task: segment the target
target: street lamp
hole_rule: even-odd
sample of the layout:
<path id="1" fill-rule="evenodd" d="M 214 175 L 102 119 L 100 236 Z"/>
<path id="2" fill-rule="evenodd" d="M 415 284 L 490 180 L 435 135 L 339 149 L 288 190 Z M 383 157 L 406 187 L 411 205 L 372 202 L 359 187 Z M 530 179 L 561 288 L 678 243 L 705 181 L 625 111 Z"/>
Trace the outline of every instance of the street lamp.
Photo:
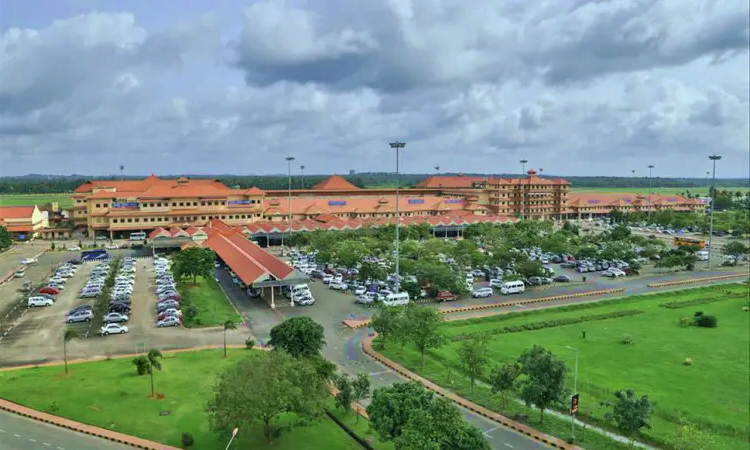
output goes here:
<path id="1" fill-rule="evenodd" d="M 395 293 L 398 294 L 400 289 L 399 255 L 399 229 L 400 225 L 399 208 L 399 150 L 405 147 L 405 143 L 397 141 L 395 141 L 388 144 L 391 148 L 396 150 L 396 190 L 395 194 L 396 198 L 395 209 L 396 220 L 395 237 L 395 266 L 396 276 Z"/>
<path id="2" fill-rule="evenodd" d="M 578 362 L 579 348 L 575 347 L 567 346 L 565 347 L 570 350 L 575 351 L 575 357 L 574 380 L 574 390 L 573 395 L 578 394 L 577 388 L 578 366 Z M 571 412 L 571 435 L 572 439 L 575 439 L 575 415 Z"/>
<path id="3" fill-rule="evenodd" d="M 238 428 L 234 428 L 232 432 L 231 437 L 225 449 L 226 450 L 228 450 L 232 443 L 238 432 Z"/>
<path id="4" fill-rule="evenodd" d="M 707 196 L 711 195 L 710 194 L 709 189 L 709 187 L 710 171 L 706 171 L 706 182 Z"/>
<path id="5" fill-rule="evenodd" d="M 124 179 L 124 165 L 120 165 L 119 167 L 120 173 L 120 181 L 123 181 Z"/>
<path id="6" fill-rule="evenodd" d="M 634 189 L 634 180 L 636 172 L 636 170 L 631 170 L 631 189 Z"/>
<path id="7" fill-rule="evenodd" d="M 649 170 L 649 184 L 648 205 L 648 218 L 649 226 L 651 223 L 651 207 L 652 185 L 652 171 L 654 167 L 654 165 L 650 165 L 648 166 Z"/>
<path id="8" fill-rule="evenodd" d="M 709 239 L 708 248 L 709 246 L 708 264 L 707 266 L 710 270 L 711 263 L 711 259 L 713 250 L 712 247 L 713 225 L 713 221 L 715 198 L 715 194 L 716 190 L 715 185 L 716 161 L 720 160 L 721 156 L 714 154 L 708 157 L 712 162 L 713 166 L 712 187 L 709 192 L 711 197 L 710 204 L 710 216 Z"/>
<path id="9" fill-rule="evenodd" d="M 523 184 L 523 177 L 524 177 L 526 173 L 525 168 L 526 162 L 527 164 L 529 160 L 523 159 L 519 161 L 522 165 L 522 177 L 520 185 L 521 191 L 521 220 L 523 220 L 525 216 L 525 192 Z"/>
<path id="10" fill-rule="evenodd" d="M 440 166 L 436 166 L 438 165 L 434 166 L 434 168 L 436 172 L 436 174 L 438 174 L 439 176 Z"/>
<path id="11" fill-rule="evenodd" d="M 291 162 L 295 160 L 295 157 L 290 156 L 285 158 L 287 162 L 288 168 L 288 231 L 290 239 L 292 230 L 291 227 L 292 218 L 291 195 Z M 284 245 L 284 235 L 282 232 L 282 248 Z"/>
<path id="12" fill-rule="evenodd" d="M 305 184 L 304 175 L 305 165 L 301 165 L 300 167 L 301 173 L 301 185 L 302 189 L 305 189 Z"/>

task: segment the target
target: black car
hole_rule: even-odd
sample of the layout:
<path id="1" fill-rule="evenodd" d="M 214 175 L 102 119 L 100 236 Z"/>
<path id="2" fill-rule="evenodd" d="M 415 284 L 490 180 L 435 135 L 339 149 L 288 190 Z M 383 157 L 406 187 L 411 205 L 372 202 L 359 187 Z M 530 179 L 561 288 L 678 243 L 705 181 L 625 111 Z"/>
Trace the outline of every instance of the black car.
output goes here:
<path id="1" fill-rule="evenodd" d="M 128 313 L 131 309 L 129 305 L 122 303 L 112 303 L 114 304 L 110 304 L 108 313 L 109 312 Z"/>
<path id="2" fill-rule="evenodd" d="M 90 310 L 94 310 L 93 309 L 92 305 L 86 304 L 85 305 L 81 305 L 73 308 L 70 310 L 69 314 L 73 314 L 80 311 Z"/>
<path id="3" fill-rule="evenodd" d="M 160 303 L 157 308 L 157 312 L 160 313 L 168 309 L 175 308 L 175 309 L 179 309 L 179 303 L 173 302 L 163 302 L 165 303 Z"/>
<path id="4" fill-rule="evenodd" d="M 553 281 L 558 282 L 570 282 L 571 280 L 572 279 L 568 276 L 564 275 L 558 275 L 553 278 Z"/>
<path id="5" fill-rule="evenodd" d="M 70 259 L 72 260 L 68 260 L 67 262 L 74 265 L 78 265 L 82 264 L 82 261 L 79 259 Z"/>

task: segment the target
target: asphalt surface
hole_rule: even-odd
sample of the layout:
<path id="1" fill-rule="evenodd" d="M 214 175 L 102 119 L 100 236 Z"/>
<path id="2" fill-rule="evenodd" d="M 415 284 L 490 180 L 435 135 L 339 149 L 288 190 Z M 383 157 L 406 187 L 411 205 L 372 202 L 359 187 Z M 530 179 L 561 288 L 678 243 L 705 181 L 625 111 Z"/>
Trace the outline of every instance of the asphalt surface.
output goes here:
<path id="1" fill-rule="evenodd" d="M 41 450 L 45 449 L 68 450 L 123 450 L 131 447 L 71 431 L 5 412 L 0 412 L 0 450 Z"/>

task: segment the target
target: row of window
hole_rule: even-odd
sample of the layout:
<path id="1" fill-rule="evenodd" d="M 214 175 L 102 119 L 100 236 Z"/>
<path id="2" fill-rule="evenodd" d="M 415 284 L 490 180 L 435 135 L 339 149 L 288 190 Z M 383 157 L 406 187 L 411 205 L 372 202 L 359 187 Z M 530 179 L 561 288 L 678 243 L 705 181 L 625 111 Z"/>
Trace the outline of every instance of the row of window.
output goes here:
<path id="1" fill-rule="evenodd" d="M 205 221 L 214 219 L 229 220 L 256 219 L 260 218 L 261 214 L 237 214 L 235 215 L 184 216 L 178 217 L 154 217 L 140 218 L 136 217 L 132 218 L 113 218 L 111 223 L 144 223 L 185 222 Z"/>
<path id="2" fill-rule="evenodd" d="M 199 202 L 195 201 L 193 202 L 171 202 L 172 207 L 183 207 L 200 206 L 211 206 L 228 206 L 230 201 L 203 201 Z M 149 208 L 160 207 L 170 207 L 170 202 L 153 202 L 151 203 L 139 203 L 139 207 Z M 117 202 L 113 202 L 111 203 L 96 203 L 94 208 L 100 208 L 113 207 Z M 241 200 L 248 203 L 241 203 L 243 204 L 261 204 L 260 200 L 251 199 L 249 200 Z"/>

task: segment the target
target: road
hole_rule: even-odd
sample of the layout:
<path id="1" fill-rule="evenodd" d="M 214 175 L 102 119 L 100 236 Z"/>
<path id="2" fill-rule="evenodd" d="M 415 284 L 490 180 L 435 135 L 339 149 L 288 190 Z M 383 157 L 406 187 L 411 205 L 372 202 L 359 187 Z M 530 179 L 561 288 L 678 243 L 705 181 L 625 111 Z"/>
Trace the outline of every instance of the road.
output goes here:
<path id="1" fill-rule="evenodd" d="M 119 450 L 130 449 L 131 447 L 71 431 L 5 412 L 0 412 L 0 450 L 42 450 L 46 449 L 67 450 Z"/>

